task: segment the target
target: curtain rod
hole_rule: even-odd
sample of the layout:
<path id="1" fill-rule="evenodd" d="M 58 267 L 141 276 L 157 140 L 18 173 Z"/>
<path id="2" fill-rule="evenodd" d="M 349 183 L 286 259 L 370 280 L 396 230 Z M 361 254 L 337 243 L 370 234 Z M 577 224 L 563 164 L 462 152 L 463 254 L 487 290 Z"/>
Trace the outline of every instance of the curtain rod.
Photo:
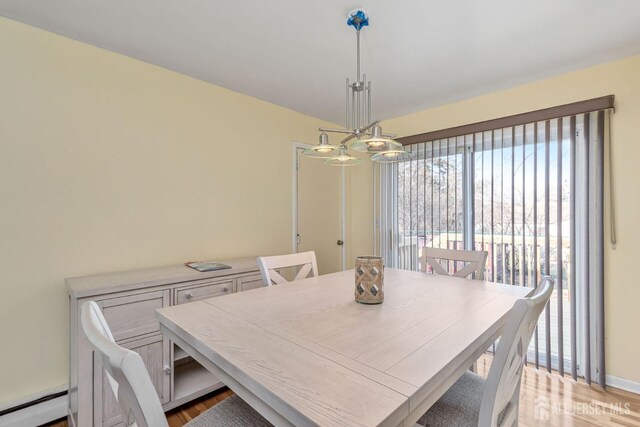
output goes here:
<path id="1" fill-rule="evenodd" d="M 609 95 L 601 97 L 543 109 L 533 111 L 475 123 L 464 125 L 398 138 L 396 140 L 403 145 L 407 145 L 448 138 L 515 126 L 585 113 L 603 110 L 614 109 L 614 95 Z"/>

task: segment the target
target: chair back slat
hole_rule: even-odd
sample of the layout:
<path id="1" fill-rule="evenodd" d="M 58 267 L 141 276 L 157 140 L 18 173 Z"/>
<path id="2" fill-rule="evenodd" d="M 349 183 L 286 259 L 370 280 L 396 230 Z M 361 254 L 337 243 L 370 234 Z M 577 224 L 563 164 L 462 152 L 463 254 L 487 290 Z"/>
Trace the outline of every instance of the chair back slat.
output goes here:
<path id="1" fill-rule="evenodd" d="M 307 278 L 309 274 L 312 270 L 312 266 L 309 262 L 309 264 L 305 264 L 301 266 L 299 270 L 294 279 L 295 280 L 301 280 Z"/>
<path id="2" fill-rule="evenodd" d="M 449 275 L 448 271 L 444 269 L 444 267 L 435 258 L 429 257 L 425 257 L 426 261 L 426 262 L 432 269 L 434 273 L 441 275 Z M 425 273 L 426 271 L 426 267 L 424 271 Z"/>
<path id="3" fill-rule="evenodd" d="M 90 344 L 93 348 L 102 365 L 122 415 L 125 426 L 150 427 L 168 427 L 167 421 L 155 388 L 150 378 L 141 356 L 135 352 L 124 348 L 115 343 L 113 336 L 98 304 L 93 301 L 87 301 L 81 307 L 81 326 Z"/>
<path id="4" fill-rule="evenodd" d="M 427 272 L 430 266 L 435 274 L 464 278 L 471 276 L 476 279 L 483 280 L 485 267 L 488 254 L 486 251 L 474 251 L 423 247 L 420 259 L 420 271 Z M 447 267 L 452 261 L 454 265 L 453 273 L 440 262 L 445 260 Z M 467 263 L 464 267 L 458 270 L 458 263 Z"/>
<path id="5" fill-rule="evenodd" d="M 272 269 L 273 270 L 268 270 L 269 274 L 270 281 L 276 284 L 280 284 L 289 282 L 288 281 L 288 280 L 281 275 L 278 271 Z M 263 283 L 264 281 L 264 275 L 263 277 Z"/>
<path id="6" fill-rule="evenodd" d="M 263 257 L 258 257 L 258 263 L 265 286 L 270 286 L 274 284 L 281 284 L 289 281 L 276 270 L 279 269 L 298 266 L 299 268 L 294 280 L 300 280 L 318 275 L 317 263 L 316 262 L 315 252 L 309 250 L 309 252 Z"/>
<path id="7" fill-rule="evenodd" d="M 508 320 L 498 345 L 484 388 L 479 418 L 479 426 L 512 425 L 517 416 L 521 379 L 528 348 L 540 315 L 548 303 L 553 291 L 554 281 L 548 277 L 543 277 L 540 282 L 533 297 L 517 300 L 509 314 Z"/>
<path id="8" fill-rule="evenodd" d="M 470 261 L 466 266 L 459 270 L 455 271 L 451 276 L 456 277 L 465 278 L 473 274 L 475 279 L 482 280 L 483 278 L 483 274 L 484 268 L 480 266 L 480 262 L 475 263 Z"/>

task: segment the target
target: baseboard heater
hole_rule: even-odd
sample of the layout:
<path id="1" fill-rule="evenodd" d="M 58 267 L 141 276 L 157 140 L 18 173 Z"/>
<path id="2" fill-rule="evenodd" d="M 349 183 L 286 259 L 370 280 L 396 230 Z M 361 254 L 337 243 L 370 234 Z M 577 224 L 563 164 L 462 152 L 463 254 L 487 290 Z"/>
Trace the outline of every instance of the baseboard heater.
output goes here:
<path id="1" fill-rule="evenodd" d="M 68 412 L 68 391 L 64 390 L 57 392 L 51 393 L 29 401 L 7 408 L 0 410 L 0 427 L 35 427 L 66 417 Z"/>

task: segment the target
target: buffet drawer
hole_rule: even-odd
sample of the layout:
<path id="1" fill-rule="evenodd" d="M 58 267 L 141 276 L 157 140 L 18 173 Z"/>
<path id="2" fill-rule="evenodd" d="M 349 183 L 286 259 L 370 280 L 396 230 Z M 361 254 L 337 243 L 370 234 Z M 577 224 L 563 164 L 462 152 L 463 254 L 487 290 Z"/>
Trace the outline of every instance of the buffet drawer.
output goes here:
<path id="1" fill-rule="evenodd" d="M 226 295 L 232 293 L 234 289 L 234 279 L 225 279 L 227 280 L 217 281 L 213 283 L 203 284 L 177 289 L 176 292 L 175 304 L 181 304 L 195 301 L 208 298 Z"/>

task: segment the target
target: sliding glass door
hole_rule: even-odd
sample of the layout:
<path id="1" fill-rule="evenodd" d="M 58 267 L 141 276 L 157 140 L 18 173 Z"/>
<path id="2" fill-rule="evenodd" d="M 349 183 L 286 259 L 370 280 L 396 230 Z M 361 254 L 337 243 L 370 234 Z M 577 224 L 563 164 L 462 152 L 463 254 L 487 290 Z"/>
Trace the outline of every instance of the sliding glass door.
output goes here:
<path id="1" fill-rule="evenodd" d="M 455 146 L 455 141 L 436 141 L 425 148 L 425 144 L 408 146 L 407 149 L 417 155 L 418 160 L 395 164 L 397 185 L 397 204 L 394 208 L 397 212 L 396 235 L 397 266 L 406 269 L 417 270 L 421 249 L 426 246 L 445 247 L 463 249 L 462 203 L 463 199 L 462 180 L 464 171 L 462 151 Z"/>
<path id="2" fill-rule="evenodd" d="M 586 377 L 597 373 L 585 359 L 591 357 L 590 328 L 586 323 L 594 304 L 588 299 L 593 290 L 589 280 L 580 280 L 591 271 L 590 260 L 597 256 L 592 250 L 580 251 L 591 239 L 587 230 L 583 229 L 601 206 L 591 206 L 593 191 L 589 189 L 597 180 L 592 172 L 600 160 L 587 156 L 598 145 L 596 136 L 603 135 L 604 115 L 603 111 L 548 120 L 407 145 L 407 149 L 417 155 L 413 161 L 382 166 L 380 170 L 380 249 L 389 266 L 413 270 L 420 270 L 420 258 L 425 247 L 483 250 L 489 252 L 484 280 L 518 286 L 535 286 L 542 275 L 549 275 L 557 282 L 554 294 L 541 319 L 529 350 L 528 360 L 537 366 Z"/>

